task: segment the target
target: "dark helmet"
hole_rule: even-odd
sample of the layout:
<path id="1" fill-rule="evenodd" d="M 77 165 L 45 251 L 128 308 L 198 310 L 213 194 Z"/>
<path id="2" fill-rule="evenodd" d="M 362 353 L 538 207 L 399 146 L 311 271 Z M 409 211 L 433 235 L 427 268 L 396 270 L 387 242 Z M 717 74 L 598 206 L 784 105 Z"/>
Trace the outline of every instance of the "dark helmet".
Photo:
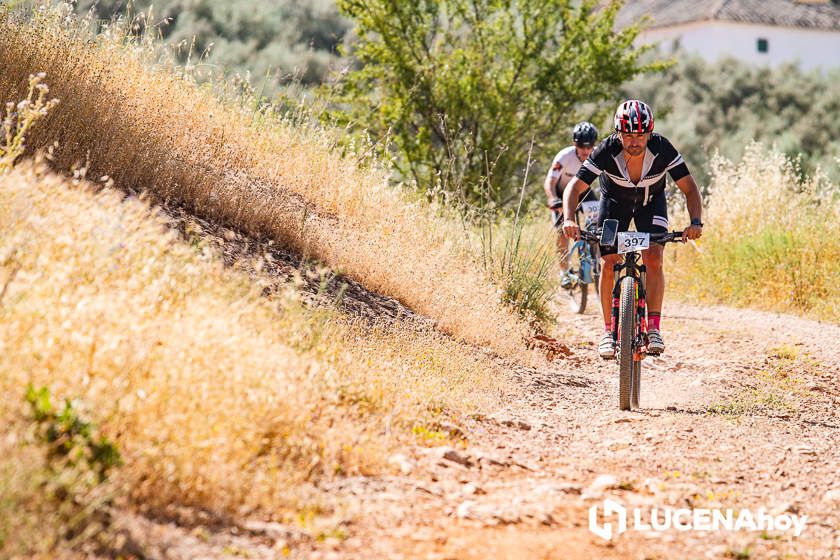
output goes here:
<path id="1" fill-rule="evenodd" d="M 617 132 L 632 133 L 645 133 L 652 132 L 654 128 L 654 119 L 652 109 L 645 103 L 639 100 L 627 100 L 619 105 L 615 114 L 615 129 Z"/>
<path id="2" fill-rule="evenodd" d="M 573 130 L 573 140 L 576 145 L 580 147 L 590 147 L 594 146 L 598 136 L 597 128 L 591 123 L 587 121 L 583 121 L 577 124 L 576 124 Z"/>

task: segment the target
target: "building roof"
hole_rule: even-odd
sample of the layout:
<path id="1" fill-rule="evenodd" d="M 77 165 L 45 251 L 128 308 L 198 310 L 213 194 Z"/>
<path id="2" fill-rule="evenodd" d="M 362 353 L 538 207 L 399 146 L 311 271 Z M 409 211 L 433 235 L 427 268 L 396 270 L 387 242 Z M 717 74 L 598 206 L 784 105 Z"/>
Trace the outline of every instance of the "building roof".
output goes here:
<path id="1" fill-rule="evenodd" d="M 618 27 L 624 27 L 636 22 L 646 14 L 650 19 L 649 28 L 665 27 L 699 21 L 718 20 L 746 23 L 829 30 L 840 30 L 840 5 L 827 1 L 779 0 L 627 0 L 619 13 L 616 23 Z"/>

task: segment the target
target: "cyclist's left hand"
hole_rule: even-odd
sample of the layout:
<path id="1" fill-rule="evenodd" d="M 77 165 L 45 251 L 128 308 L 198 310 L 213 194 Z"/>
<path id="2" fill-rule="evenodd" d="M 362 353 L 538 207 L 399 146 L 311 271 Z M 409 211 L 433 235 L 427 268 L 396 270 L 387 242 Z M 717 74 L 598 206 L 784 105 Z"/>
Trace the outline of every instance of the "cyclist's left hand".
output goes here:
<path id="1" fill-rule="evenodd" d="M 695 225 L 691 225 L 684 230 L 683 235 L 684 239 L 689 240 L 699 239 L 702 235 L 702 230 L 703 230 L 702 226 Z"/>

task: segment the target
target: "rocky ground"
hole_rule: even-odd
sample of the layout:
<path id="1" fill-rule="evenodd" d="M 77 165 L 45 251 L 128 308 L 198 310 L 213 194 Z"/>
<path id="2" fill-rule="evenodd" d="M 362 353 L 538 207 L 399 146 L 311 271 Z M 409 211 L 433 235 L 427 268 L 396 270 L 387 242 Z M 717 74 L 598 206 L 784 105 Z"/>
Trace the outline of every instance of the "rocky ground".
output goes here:
<path id="1" fill-rule="evenodd" d="M 549 367 L 517 372 L 524 396 L 493 417 L 471 419 L 462 429 L 467 439 L 457 447 L 414 447 L 391 457 L 392 474 L 375 478 L 341 479 L 327 489 L 342 506 L 327 530 L 314 533 L 257 520 L 213 524 L 194 515 L 155 520 L 127 514 L 118 521 L 137 554 L 151 558 L 249 557 L 458 559 L 485 558 L 738 558 L 840 558 L 840 326 L 777 314 L 667 302 L 662 321 L 668 351 L 661 357 L 644 360 L 640 411 L 619 411 L 617 365 L 597 358 L 594 345 L 600 322 L 593 309 L 581 316 L 561 311 L 559 337 L 570 351 L 555 353 Z M 808 517 L 804 531 L 798 538 L 789 531 L 626 531 L 607 541 L 588 530 L 588 509 L 610 498 L 626 507 L 729 508 Z M 348 301 L 382 306 L 392 318 L 408 315 L 394 302 L 378 301 L 351 285 Z"/>
<path id="2" fill-rule="evenodd" d="M 476 420 L 466 427 L 471 439 L 464 449 L 416 449 L 394 460 L 407 474 L 383 481 L 346 482 L 336 491 L 356 493 L 358 518 L 364 519 L 351 537 L 335 547 L 338 557 L 357 557 L 363 550 L 379 558 L 840 558 L 840 388 L 836 382 L 840 356 L 840 327 L 790 317 L 749 311 L 673 304 L 666 308 L 667 353 L 658 359 L 647 359 L 643 371 L 641 411 L 619 412 L 616 365 L 596 358 L 597 316 L 564 317 L 578 341 L 572 355 L 522 377 L 526 398 L 505 410 L 506 417 Z M 807 527 L 799 538 L 781 531 L 695 532 L 626 532 L 608 542 L 588 531 L 588 508 L 608 497 L 628 507 L 765 508 L 770 513 L 807 515 Z"/>

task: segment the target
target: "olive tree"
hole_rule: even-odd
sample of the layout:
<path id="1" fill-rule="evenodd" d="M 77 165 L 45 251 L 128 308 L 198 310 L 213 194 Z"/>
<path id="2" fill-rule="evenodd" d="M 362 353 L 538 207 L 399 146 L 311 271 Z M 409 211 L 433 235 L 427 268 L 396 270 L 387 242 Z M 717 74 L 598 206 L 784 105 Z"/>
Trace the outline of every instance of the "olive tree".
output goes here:
<path id="1" fill-rule="evenodd" d="M 332 86 L 343 110 L 338 114 L 345 124 L 364 131 L 386 147 L 400 177 L 427 189 L 442 189 L 463 194 L 464 201 L 491 199 L 502 206 L 517 198 L 531 147 L 535 154 L 557 149 L 559 142 L 568 142 L 570 127 L 576 119 L 601 113 L 616 102 L 619 85 L 638 74 L 661 66 L 641 59 L 644 50 L 632 46 L 640 28 L 634 26 L 617 30 L 614 21 L 621 2 L 551 0 L 338 0 L 338 8 L 355 22 L 356 39 L 350 50 L 359 63 Z"/>

